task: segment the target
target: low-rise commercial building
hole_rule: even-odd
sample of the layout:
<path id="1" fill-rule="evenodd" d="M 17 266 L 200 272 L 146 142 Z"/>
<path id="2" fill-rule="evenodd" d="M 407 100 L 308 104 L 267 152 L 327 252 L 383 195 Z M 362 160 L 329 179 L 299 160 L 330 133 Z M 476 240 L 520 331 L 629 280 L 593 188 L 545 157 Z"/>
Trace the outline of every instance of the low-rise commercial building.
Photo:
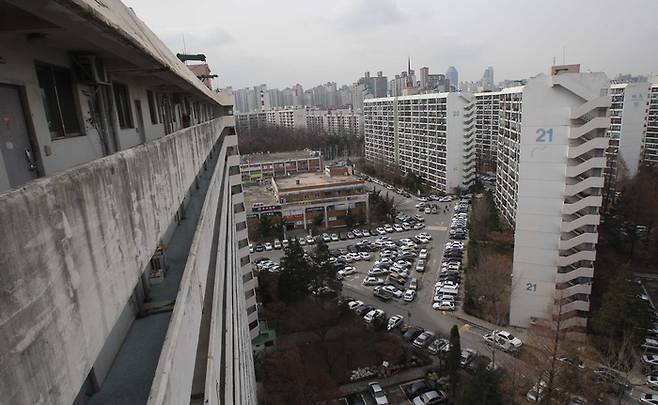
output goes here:
<path id="1" fill-rule="evenodd" d="M 313 172 L 320 172 L 324 170 L 323 165 L 323 160 L 321 152 L 306 149 L 299 151 L 271 153 L 259 153 L 241 156 L 240 171 L 243 182 L 260 182 L 265 179 L 287 176 L 298 173 Z"/>
<path id="2" fill-rule="evenodd" d="M 528 80 L 526 85 L 502 90 L 500 102 L 500 123 L 495 200 L 498 207 L 515 229 L 513 269 L 510 316 L 510 324 L 525 327 L 535 318 L 560 319 L 562 328 L 582 328 L 586 327 L 598 237 L 599 211 L 602 203 L 603 173 L 606 166 L 605 150 L 609 146 L 606 134 L 610 121 L 607 115 L 611 100 L 608 94 L 608 81 L 604 73 L 560 73 L 554 76 L 540 75 Z"/>
<path id="3" fill-rule="evenodd" d="M 302 173 L 290 176 L 271 179 L 271 186 L 267 188 L 256 186 L 246 188 L 246 203 L 248 224 L 250 231 L 256 233 L 262 216 L 271 216 L 271 223 L 281 223 L 286 230 L 306 230 L 310 228 L 327 229 L 343 227 L 350 223 L 366 223 L 369 214 L 368 195 L 364 181 L 353 175 L 350 167 L 326 167 L 322 173 Z"/>
<path id="4" fill-rule="evenodd" d="M 475 177 L 475 106 L 472 95 L 464 93 L 430 93 L 417 95 L 364 100 L 364 119 L 365 153 L 366 159 L 371 162 L 397 168 L 404 173 L 412 172 L 424 179 L 430 187 L 443 192 L 450 192 L 471 185 Z"/>

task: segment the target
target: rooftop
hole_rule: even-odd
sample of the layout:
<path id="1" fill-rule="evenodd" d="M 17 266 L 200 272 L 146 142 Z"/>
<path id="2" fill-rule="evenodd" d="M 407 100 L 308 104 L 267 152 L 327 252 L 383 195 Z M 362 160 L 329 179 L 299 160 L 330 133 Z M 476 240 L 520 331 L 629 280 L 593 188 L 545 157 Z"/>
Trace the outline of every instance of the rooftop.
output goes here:
<path id="1" fill-rule="evenodd" d="M 303 150 L 271 153 L 261 153 L 245 155 L 241 155 L 241 164 L 256 163 L 261 163 L 277 161 L 295 160 L 320 157 L 321 155 L 319 151 L 314 151 L 307 149 Z"/>
<path id="2" fill-rule="evenodd" d="M 255 203 L 272 204 L 276 204 L 278 201 L 273 192 L 266 188 L 271 188 L 270 182 L 266 185 L 250 186 L 243 184 L 244 198 L 246 207 L 252 207 Z"/>
<path id="3" fill-rule="evenodd" d="M 280 192 L 292 191 L 298 189 L 303 189 L 311 187 L 318 187 L 344 185 L 357 184 L 363 183 L 362 180 L 355 176 L 329 176 L 323 173 L 316 172 L 318 173 L 303 173 L 287 177 L 276 178 L 275 181 Z"/>

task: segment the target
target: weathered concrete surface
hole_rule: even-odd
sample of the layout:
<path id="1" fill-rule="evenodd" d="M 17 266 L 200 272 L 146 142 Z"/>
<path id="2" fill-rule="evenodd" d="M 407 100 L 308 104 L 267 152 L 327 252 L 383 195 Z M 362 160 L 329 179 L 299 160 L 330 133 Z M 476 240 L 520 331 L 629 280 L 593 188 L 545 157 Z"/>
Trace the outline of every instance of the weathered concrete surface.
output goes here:
<path id="1" fill-rule="evenodd" d="M 224 117 L 75 168 L 52 177 L 37 180 L 20 189 L 0 195 L 0 397 L 5 404 L 70 404 L 73 400 L 161 238 L 224 126 L 233 117 Z"/>
<path id="2" fill-rule="evenodd" d="M 228 144 L 226 138 L 222 145 L 198 222 L 176 299 L 176 304 L 173 311 L 149 396 L 148 404 L 167 404 L 176 405 L 190 402 L 202 313 L 204 305 L 207 278 L 213 246 L 216 216 L 220 215 L 223 221 L 231 212 L 226 196 L 230 196 L 230 186 L 228 182 L 228 169 L 225 157 Z M 234 252 L 222 250 L 223 255 L 232 255 Z"/>

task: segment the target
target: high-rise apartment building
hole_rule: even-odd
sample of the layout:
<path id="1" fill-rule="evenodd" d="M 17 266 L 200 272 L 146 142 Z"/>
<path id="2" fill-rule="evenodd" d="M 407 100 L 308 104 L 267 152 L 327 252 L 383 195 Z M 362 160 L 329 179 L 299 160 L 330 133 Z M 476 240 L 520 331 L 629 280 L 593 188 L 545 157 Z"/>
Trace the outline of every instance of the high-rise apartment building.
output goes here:
<path id="1" fill-rule="evenodd" d="M 459 78 L 457 69 L 453 66 L 451 66 L 447 69 L 446 74 L 446 78 L 447 78 L 452 89 L 457 90 L 459 89 Z"/>
<path id="2" fill-rule="evenodd" d="M 479 173 L 495 173 L 496 169 L 496 154 L 498 143 L 499 124 L 500 102 L 501 92 L 483 92 L 474 94 L 475 100 L 475 129 L 477 169 Z"/>
<path id="3" fill-rule="evenodd" d="M 610 121 L 607 114 L 610 103 L 607 77 L 601 73 L 564 73 L 553 76 L 541 75 L 527 80 L 527 85 L 501 90 L 495 202 L 500 210 L 515 228 L 515 237 L 510 315 L 510 325 L 526 327 L 534 318 L 559 319 L 562 328 L 582 328 L 586 326 L 598 235 L 597 230 L 600 220 L 599 209 L 602 203 L 603 173 L 606 165 L 605 150 L 608 146 L 606 134 Z"/>
<path id="4" fill-rule="evenodd" d="M 238 147 L 230 98 L 211 90 L 189 70 L 135 14 L 118 0 L 86 0 L 66 1 L 8 0 L 0 2 L 3 24 L 1 36 L 0 107 L 2 114 L 0 157 L 0 302 L 0 402 L 13 405 L 68 404 L 255 404 L 257 400 L 251 341 L 259 331 L 254 279 L 250 263 Z"/>
<path id="5" fill-rule="evenodd" d="M 365 158 L 372 162 L 398 167 L 404 173 L 412 172 L 425 180 L 430 187 L 445 192 L 452 192 L 457 189 L 471 184 L 475 176 L 475 122 L 474 105 L 471 95 L 458 93 L 432 93 L 426 94 L 365 100 L 364 105 Z"/>
<path id="6" fill-rule="evenodd" d="M 419 84 L 421 89 L 425 90 L 428 86 L 429 76 L 429 68 L 427 67 L 422 67 L 420 70 Z"/>
<path id="7" fill-rule="evenodd" d="M 481 85 L 484 91 L 489 91 L 493 90 L 495 86 L 494 77 L 494 72 L 493 67 L 490 66 L 485 69 L 483 76 L 481 80 Z"/>
<path id="8" fill-rule="evenodd" d="M 646 131 L 643 143 L 642 159 L 645 164 L 656 165 L 658 164 L 658 76 L 652 79 L 650 85 L 648 98 L 649 103 L 647 111 L 646 124 Z"/>
<path id="9" fill-rule="evenodd" d="M 607 135 L 609 139 L 609 145 L 606 151 L 607 165 L 605 176 L 604 206 L 615 200 L 616 186 L 619 176 L 626 177 L 632 177 L 637 173 L 642 157 L 642 146 L 645 133 L 645 127 L 650 85 L 644 81 L 634 83 L 613 83 L 610 87 L 611 105 L 609 113 L 610 117 L 610 125 Z"/>

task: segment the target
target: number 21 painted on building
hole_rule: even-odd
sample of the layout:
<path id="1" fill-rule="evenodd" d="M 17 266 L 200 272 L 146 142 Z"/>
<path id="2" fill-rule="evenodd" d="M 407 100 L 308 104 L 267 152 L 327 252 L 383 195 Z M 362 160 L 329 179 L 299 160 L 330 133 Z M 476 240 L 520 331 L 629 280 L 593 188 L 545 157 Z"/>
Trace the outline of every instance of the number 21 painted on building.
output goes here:
<path id="1" fill-rule="evenodd" d="M 538 128 L 536 132 L 537 135 L 536 142 L 552 142 L 553 140 L 553 128 L 546 129 L 542 128 Z M 548 135 L 548 140 L 546 140 L 546 139 Z"/>

